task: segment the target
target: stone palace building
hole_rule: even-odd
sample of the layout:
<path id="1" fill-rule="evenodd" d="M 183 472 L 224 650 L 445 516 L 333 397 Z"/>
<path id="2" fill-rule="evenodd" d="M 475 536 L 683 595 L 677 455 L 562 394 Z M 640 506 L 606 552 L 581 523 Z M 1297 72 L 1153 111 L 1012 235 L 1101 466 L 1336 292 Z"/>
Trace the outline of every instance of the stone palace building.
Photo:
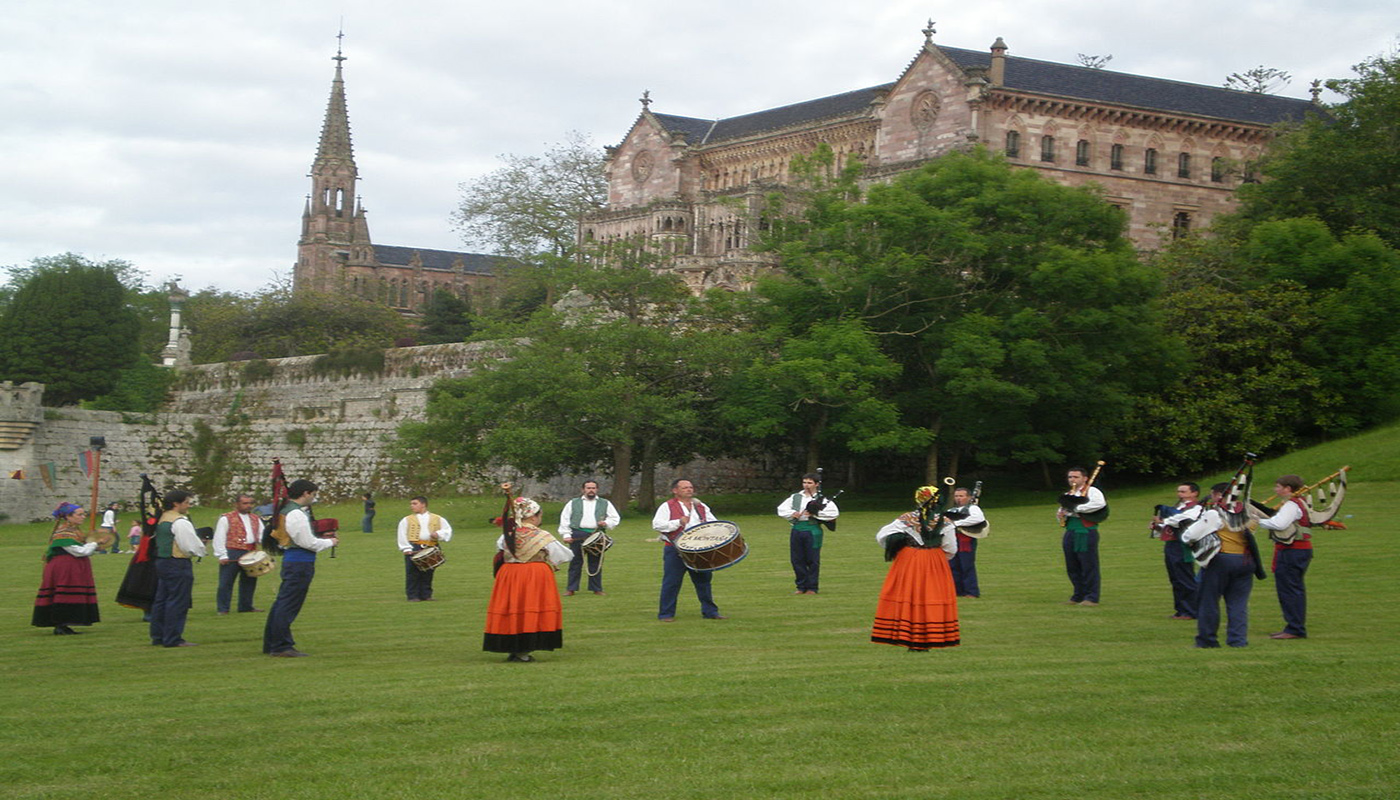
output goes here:
<path id="1" fill-rule="evenodd" d="M 1230 210 L 1235 186 L 1251 177 L 1250 168 L 1281 123 L 1300 121 L 1317 102 L 1235 90 L 1012 56 L 1000 37 L 985 52 L 936 45 L 931 22 L 916 56 L 893 82 L 736 117 L 705 119 L 657 113 L 644 93 L 643 109 L 619 145 L 607 149 L 608 209 L 585 216 L 579 227 L 582 242 L 636 242 L 668 257 L 668 263 L 696 292 L 716 286 L 742 290 L 768 262 L 750 251 L 749 217 L 766 194 L 788 182 L 792 159 L 826 143 L 841 167 L 851 158 L 861 159 L 867 184 L 914 168 L 949 151 L 981 144 L 1000 152 L 1012 163 L 1069 186 L 1099 184 L 1106 200 L 1127 211 L 1130 237 L 1140 249 L 1154 249 L 1164 236 L 1206 226 L 1217 215 Z"/>

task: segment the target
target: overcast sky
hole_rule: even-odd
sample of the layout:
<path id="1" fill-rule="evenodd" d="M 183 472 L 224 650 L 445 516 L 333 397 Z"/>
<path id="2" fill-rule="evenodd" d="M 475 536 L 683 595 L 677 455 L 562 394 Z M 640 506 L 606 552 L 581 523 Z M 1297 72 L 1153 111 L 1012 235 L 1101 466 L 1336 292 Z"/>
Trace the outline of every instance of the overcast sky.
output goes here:
<path id="1" fill-rule="evenodd" d="M 0 0 L 0 266 L 70 251 L 95 259 L 125 258 L 160 282 L 177 274 L 190 289 L 252 290 L 291 272 L 308 178 L 329 91 L 338 28 L 344 25 L 345 78 L 360 187 L 376 243 L 452 250 L 466 249 L 448 220 L 462 184 L 497 167 L 500 153 L 537 154 L 575 129 L 600 145 L 618 143 L 637 115 L 641 91 L 650 89 L 654 111 L 706 118 L 731 116 L 892 81 L 916 53 L 931 15 L 941 44 L 980 50 L 1002 35 L 1014 56 L 1075 63 L 1077 54 L 1113 55 L 1109 69 L 1219 86 L 1226 75 L 1264 64 L 1295 76 L 1279 93 L 1304 98 L 1311 78 L 1349 77 L 1353 63 L 1394 50 L 1400 19 L 1395 0 L 1145 0 L 1130 5 L 1110 0 L 993 0 L 955 5 L 904 0 L 722 0 L 684 4 L 542 0 L 512 3 L 355 0 L 252 0 L 218 4 L 168 0 Z"/>

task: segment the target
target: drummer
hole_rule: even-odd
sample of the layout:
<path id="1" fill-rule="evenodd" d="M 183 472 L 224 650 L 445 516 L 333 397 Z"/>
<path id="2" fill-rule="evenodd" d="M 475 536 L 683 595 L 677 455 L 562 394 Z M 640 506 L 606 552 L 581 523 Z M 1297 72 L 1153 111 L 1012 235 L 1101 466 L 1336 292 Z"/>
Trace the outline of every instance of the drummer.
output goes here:
<path id="1" fill-rule="evenodd" d="M 450 523 L 437 514 L 429 512 L 427 498 L 418 495 L 410 500 L 410 514 L 400 521 L 397 533 L 398 547 L 404 555 L 407 602 L 433 601 L 433 577 L 436 570 L 420 570 L 413 560 L 414 553 L 429 547 L 435 547 L 450 540 L 453 532 Z"/>
<path id="2" fill-rule="evenodd" d="M 661 587 L 658 620 L 664 622 L 674 622 L 680 589 L 685 575 L 689 575 L 701 606 L 702 616 L 707 619 L 724 619 L 713 599 L 711 586 L 712 572 L 691 570 L 685 564 L 672 543 L 676 535 L 694 525 L 715 520 L 714 514 L 704 503 L 694 497 L 695 492 L 693 482 L 679 477 L 671 483 L 673 497 L 658 508 L 653 518 L 652 528 L 662 534 L 663 548 L 663 578 Z"/>
<path id="3" fill-rule="evenodd" d="M 569 545 L 574 555 L 570 563 L 565 596 L 575 595 L 579 588 L 586 555 L 589 576 L 587 589 L 595 595 L 603 595 L 601 554 L 585 554 L 582 550 L 583 543 L 596 532 L 614 529 L 620 522 L 620 517 L 614 505 L 608 499 L 598 497 L 598 485 L 596 481 L 588 480 L 582 484 L 582 494 L 565 504 L 561 512 L 558 531 L 564 543 Z"/>
<path id="4" fill-rule="evenodd" d="M 252 605 L 257 583 L 257 578 L 244 572 L 239 562 L 242 556 L 260 550 L 262 521 L 253 511 L 255 500 L 250 494 L 238 494 L 233 510 L 220 516 L 214 530 L 213 543 L 214 554 L 220 563 L 216 601 L 217 614 L 226 616 L 230 611 L 234 580 L 238 580 L 239 596 L 237 610 L 241 613 L 264 611 Z"/>

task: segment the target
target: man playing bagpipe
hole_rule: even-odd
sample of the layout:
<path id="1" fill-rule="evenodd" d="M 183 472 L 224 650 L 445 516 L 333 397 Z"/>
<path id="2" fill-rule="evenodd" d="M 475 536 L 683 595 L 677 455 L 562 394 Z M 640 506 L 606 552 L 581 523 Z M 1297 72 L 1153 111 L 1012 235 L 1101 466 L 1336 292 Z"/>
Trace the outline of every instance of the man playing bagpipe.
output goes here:
<path id="1" fill-rule="evenodd" d="M 985 535 L 988 523 L 978 501 L 982 482 L 978 481 L 974 490 L 970 491 L 964 487 L 953 489 L 953 506 L 945 510 L 943 517 L 947 522 L 941 532 L 945 538 L 953 538 L 956 542 L 956 551 L 949 563 L 957 596 L 974 598 L 981 597 L 976 568 L 976 552 L 979 538 Z"/>
<path id="2" fill-rule="evenodd" d="M 1224 598 L 1227 618 L 1227 643 L 1232 647 L 1247 647 L 1248 605 L 1254 579 L 1264 577 L 1256 543 L 1247 526 L 1248 516 L 1246 510 L 1253 462 L 1247 461 L 1231 482 L 1214 484 L 1209 502 L 1198 518 L 1181 532 L 1180 541 L 1192 549 L 1195 560 L 1200 565 L 1195 646 L 1199 648 L 1219 648 L 1218 631 L 1220 619 L 1220 600 Z"/>
<path id="3" fill-rule="evenodd" d="M 303 605 L 314 577 L 317 552 L 336 547 L 339 539 L 333 534 L 323 538 L 317 536 L 315 522 L 311 509 L 320 487 L 309 480 L 297 479 L 286 488 L 286 500 L 276 516 L 272 534 L 284 550 L 281 585 L 265 624 L 263 653 L 276 657 L 300 657 L 308 655 L 296 648 L 291 628 Z"/>
<path id="4" fill-rule="evenodd" d="M 1174 613 L 1171 618 L 1181 620 L 1191 620 L 1196 618 L 1198 587 L 1193 553 L 1180 542 L 1180 532 L 1199 517 L 1203 510 L 1199 502 L 1199 486 L 1191 482 L 1183 482 L 1176 487 L 1178 502 L 1176 506 L 1156 505 L 1151 530 L 1152 537 L 1162 540 L 1165 567 L 1173 595 Z"/>
<path id="5" fill-rule="evenodd" d="M 817 594 L 819 586 L 820 556 L 825 524 L 834 530 L 834 521 L 840 513 L 836 504 L 821 493 L 821 477 L 819 473 L 809 473 L 802 476 L 802 490 L 785 499 L 777 508 L 777 514 L 790 522 L 790 560 L 795 576 L 795 594 Z"/>
<path id="6" fill-rule="evenodd" d="M 189 493 L 181 490 L 173 490 L 165 493 L 162 504 L 164 510 L 156 529 L 154 538 L 157 584 L 151 609 L 150 632 L 152 644 L 169 648 L 195 646 L 182 637 L 192 599 L 194 580 L 192 558 L 206 555 L 205 546 L 187 515 L 194 501 Z"/>
<path id="7" fill-rule="evenodd" d="M 1108 510 L 1106 498 L 1100 490 L 1092 485 L 1099 472 L 1097 467 L 1091 476 L 1083 467 L 1072 467 L 1066 472 L 1069 491 L 1060 496 L 1057 515 L 1065 530 L 1062 539 L 1062 547 L 1068 577 L 1072 585 L 1072 594 L 1067 604 L 1090 606 L 1098 606 L 1101 580 L 1098 550 L 1099 538 L 1098 524 L 1106 518 Z"/>

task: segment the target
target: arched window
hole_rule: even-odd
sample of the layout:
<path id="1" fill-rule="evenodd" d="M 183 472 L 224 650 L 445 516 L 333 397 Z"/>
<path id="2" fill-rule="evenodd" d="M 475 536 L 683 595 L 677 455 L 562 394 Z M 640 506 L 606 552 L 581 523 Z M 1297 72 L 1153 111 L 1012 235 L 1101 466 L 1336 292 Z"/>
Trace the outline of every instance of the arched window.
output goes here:
<path id="1" fill-rule="evenodd" d="M 1124 154 L 1124 146 L 1120 144 L 1115 144 L 1111 146 L 1110 169 L 1116 171 L 1122 171 L 1124 168 L 1123 162 Z"/>
<path id="2" fill-rule="evenodd" d="M 1053 136 L 1047 135 L 1041 137 L 1041 155 L 1040 160 L 1043 162 L 1054 162 L 1055 158 L 1055 141 Z"/>
<path id="3" fill-rule="evenodd" d="M 1213 157 L 1211 164 L 1211 182 L 1220 183 L 1224 181 L 1225 171 L 1225 159 L 1221 157 Z"/>
<path id="4" fill-rule="evenodd" d="M 1006 133 L 1005 153 L 1008 158 L 1019 158 L 1020 132 L 1012 130 Z"/>
<path id="5" fill-rule="evenodd" d="M 1077 142 L 1076 149 L 1076 166 L 1090 166 L 1090 153 L 1091 147 L 1089 141 L 1081 139 Z"/>
<path id="6" fill-rule="evenodd" d="M 1145 152 L 1144 157 L 1144 173 L 1148 175 L 1156 175 L 1158 170 L 1158 153 L 1156 149 L 1152 148 L 1148 148 Z"/>
<path id="7" fill-rule="evenodd" d="M 1177 176 L 1180 178 L 1191 178 L 1191 157 L 1189 153 L 1183 152 L 1178 155 L 1178 163 Z"/>

